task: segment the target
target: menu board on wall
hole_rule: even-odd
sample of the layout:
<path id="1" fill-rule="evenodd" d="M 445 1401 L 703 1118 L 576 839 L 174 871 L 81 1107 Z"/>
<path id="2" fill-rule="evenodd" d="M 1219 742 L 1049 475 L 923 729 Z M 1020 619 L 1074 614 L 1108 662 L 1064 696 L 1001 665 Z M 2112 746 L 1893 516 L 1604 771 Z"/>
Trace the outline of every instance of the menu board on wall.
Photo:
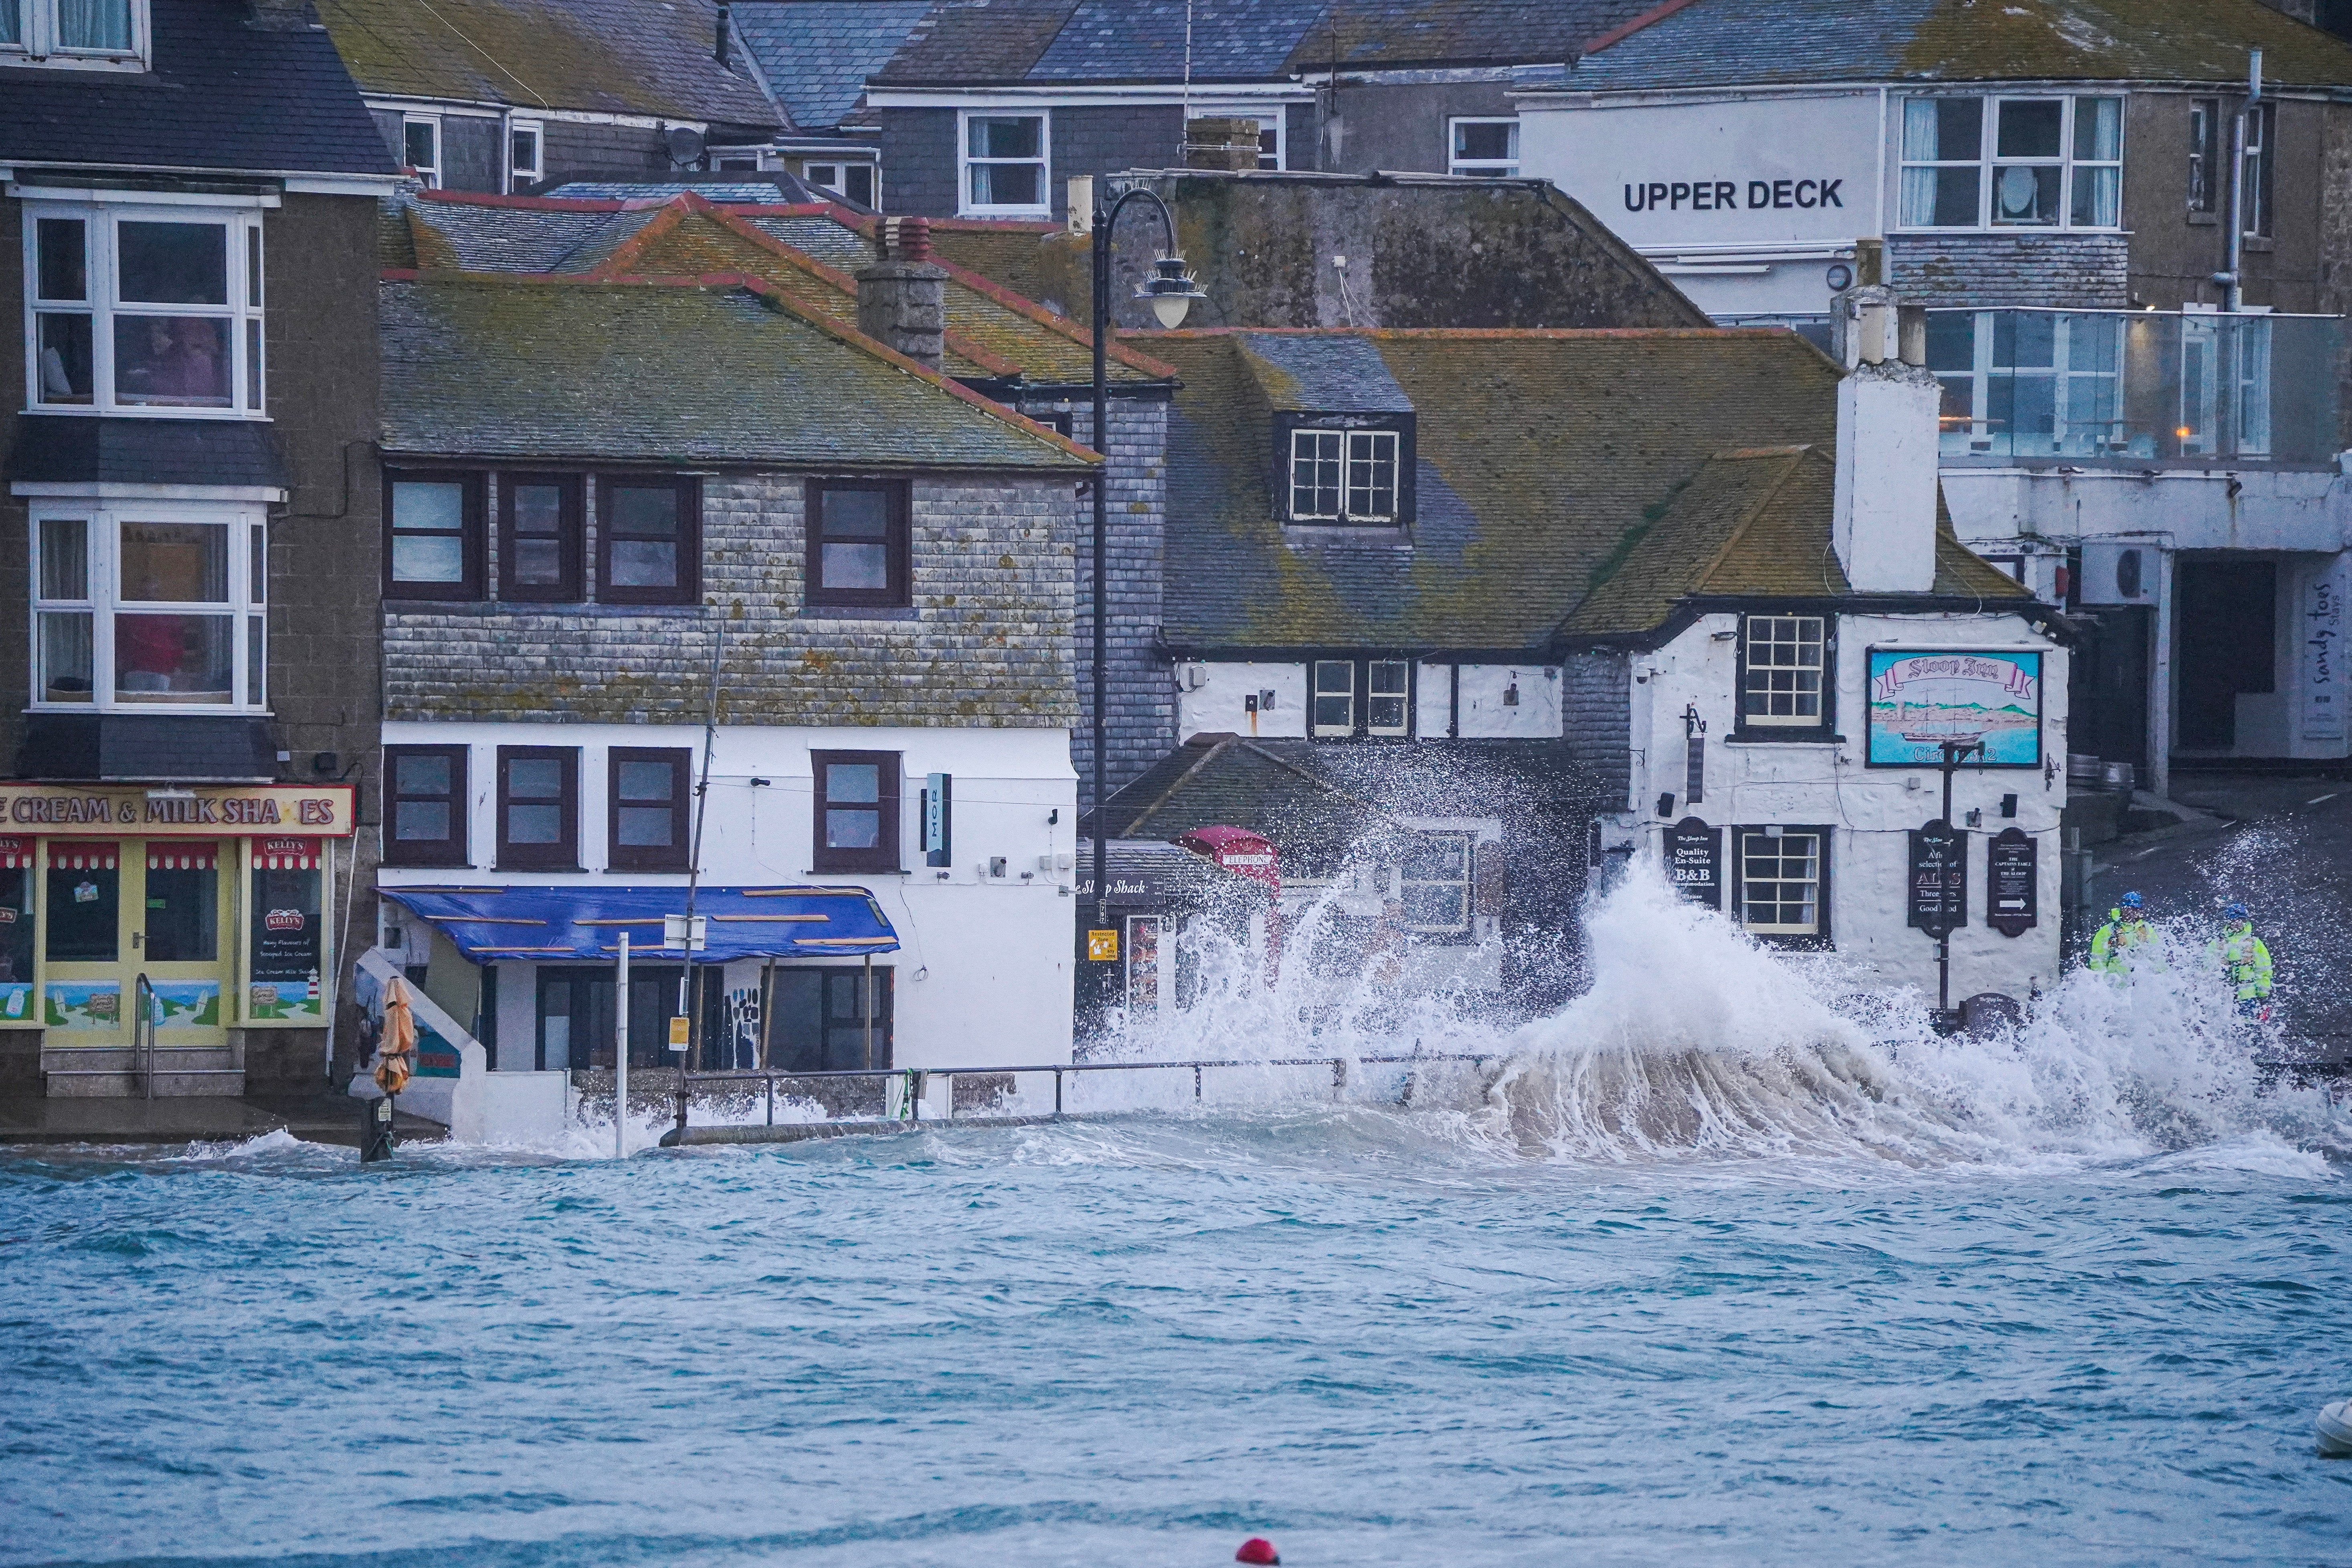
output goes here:
<path id="1" fill-rule="evenodd" d="M 255 842 L 248 946 L 251 956 L 247 1016 L 252 1022 L 323 1022 L 324 1016 L 322 897 L 324 874 L 323 847 L 315 839 L 264 838 Z"/>

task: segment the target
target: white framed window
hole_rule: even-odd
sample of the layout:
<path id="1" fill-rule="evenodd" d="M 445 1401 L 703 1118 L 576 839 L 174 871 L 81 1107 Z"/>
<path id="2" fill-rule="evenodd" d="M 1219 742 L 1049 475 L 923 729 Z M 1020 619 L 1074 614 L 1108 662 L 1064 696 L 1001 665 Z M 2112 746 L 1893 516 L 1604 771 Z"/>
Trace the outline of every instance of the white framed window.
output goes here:
<path id="1" fill-rule="evenodd" d="M 441 187 L 441 124 L 439 116 L 410 113 L 403 117 L 401 163 L 415 173 L 428 188 Z"/>
<path id="2" fill-rule="evenodd" d="M 92 68 L 144 68 L 151 48 L 151 23 L 148 0 L 0 0 L 0 65 L 28 65 Z"/>
<path id="3" fill-rule="evenodd" d="M 1318 738 L 1350 738 L 1354 733 L 1355 660 L 1318 660 L 1314 663 L 1310 718 L 1312 733 Z"/>
<path id="4" fill-rule="evenodd" d="M 1399 434 L 1394 430 L 1293 429 L 1290 459 L 1289 518 L 1295 521 L 1328 521 L 1352 523 L 1394 522 L 1398 515 L 1397 489 Z"/>
<path id="5" fill-rule="evenodd" d="M 1419 934 L 1459 935 L 1470 931 L 1472 916 L 1473 837 L 1466 832 L 1424 832 L 1418 835 L 1401 858 L 1397 886 L 1405 930 Z"/>
<path id="6" fill-rule="evenodd" d="M 1455 176 L 1517 178 L 1519 172 L 1519 125 L 1517 118 L 1455 118 L 1449 121 L 1449 172 Z"/>
<path id="7" fill-rule="evenodd" d="M 1820 830 L 1774 827 L 1738 828 L 1740 882 L 1738 906 L 1742 925 L 1751 934 L 1785 937 L 1817 937 L 1824 935 L 1822 889 L 1826 835 Z"/>
<path id="8" fill-rule="evenodd" d="M 1922 97 L 1904 100 L 1900 132 L 1900 225 L 1906 228 L 2114 228 L 2120 226 L 2123 100 L 2110 96 L 2046 96 Z"/>
<path id="9" fill-rule="evenodd" d="M 876 207 L 876 166 L 868 163 L 805 163 L 803 171 L 803 182 L 870 209 Z"/>
<path id="10" fill-rule="evenodd" d="M 1280 116 L 1267 117 L 1255 117 L 1259 129 L 1259 152 L 1257 166 L 1260 170 L 1281 170 L 1286 167 L 1286 132 L 1284 121 Z"/>
<path id="11" fill-rule="evenodd" d="M 258 213 L 209 211 L 199 206 L 63 206 L 29 203 L 26 209 L 27 406 L 46 410 L 259 417 L 266 412 L 262 228 Z"/>
<path id="12" fill-rule="evenodd" d="M 1047 114 L 964 111 L 961 117 L 959 171 L 962 216 L 1050 216 L 1048 137 L 1049 122 Z"/>
<path id="13" fill-rule="evenodd" d="M 2267 237 L 2272 233 L 2273 192 L 2272 147 L 2275 132 L 2275 106 L 2266 103 L 2249 106 L 2245 113 L 2244 159 L 2242 195 L 2242 228 L 2248 237 Z"/>
<path id="14" fill-rule="evenodd" d="M 1748 616 L 1743 620 L 1742 670 L 1742 704 L 1739 722 L 1745 727 L 1821 727 L 1824 721 L 1823 693 L 1828 655 L 1825 617 L 1814 616 Z"/>
<path id="15" fill-rule="evenodd" d="M 266 706 L 267 531 L 259 509 L 154 503 L 106 507 L 36 500 L 31 510 L 33 706 L 37 709 L 152 710 L 158 706 L 210 710 L 259 710 Z"/>
<path id="16" fill-rule="evenodd" d="M 518 120 L 511 122 L 508 130 L 509 190 L 538 183 L 544 177 L 544 131 L 541 122 Z M 436 148 L 437 170 L 437 144 Z"/>

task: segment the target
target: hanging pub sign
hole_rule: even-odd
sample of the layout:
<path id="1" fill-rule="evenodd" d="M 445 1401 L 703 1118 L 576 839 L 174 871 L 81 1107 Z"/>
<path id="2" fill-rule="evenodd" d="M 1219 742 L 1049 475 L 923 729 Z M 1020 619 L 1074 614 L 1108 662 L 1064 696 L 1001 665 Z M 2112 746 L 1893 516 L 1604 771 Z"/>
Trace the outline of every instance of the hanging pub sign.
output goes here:
<path id="1" fill-rule="evenodd" d="M 1940 818 L 1909 833 L 1907 924 L 1940 940 L 1952 931 L 1967 926 L 1966 836 Z"/>
<path id="2" fill-rule="evenodd" d="M 2036 863 L 2037 842 L 2017 826 L 2011 826 L 1990 839 L 1988 849 L 1988 893 L 1987 923 L 2007 937 L 2016 938 L 2038 923 L 2038 885 Z"/>
<path id="3" fill-rule="evenodd" d="M 1973 766 L 2038 768 L 2042 763 L 2042 653 L 2023 650 L 1926 652 L 1873 648 L 1868 654 L 1867 766 L 1914 767 L 1939 765 L 1945 742 L 1983 746 Z"/>
<path id="4" fill-rule="evenodd" d="M 1722 828 L 1712 826 L 1692 816 L 1680 820 L 1665 831 L 1665 864 L 1669 880 L 1682 897 L 1719 910 L 1722 907 Z"/>

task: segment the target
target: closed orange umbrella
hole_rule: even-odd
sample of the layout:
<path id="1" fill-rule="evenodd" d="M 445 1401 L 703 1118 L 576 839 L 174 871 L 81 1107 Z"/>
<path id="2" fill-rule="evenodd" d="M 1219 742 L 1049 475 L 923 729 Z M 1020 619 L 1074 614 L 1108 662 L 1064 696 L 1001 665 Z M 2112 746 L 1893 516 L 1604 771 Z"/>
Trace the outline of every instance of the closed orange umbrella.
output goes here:
<path id="1" fill-rule="evenodd" d="M 405 1086 L 415 1072 L 416 1029 L 405 980 L 395 976 L 387 983 L 385 1014 L 373 1074 L 374 1080 L 387 1097 L 396 1096 Z"/>

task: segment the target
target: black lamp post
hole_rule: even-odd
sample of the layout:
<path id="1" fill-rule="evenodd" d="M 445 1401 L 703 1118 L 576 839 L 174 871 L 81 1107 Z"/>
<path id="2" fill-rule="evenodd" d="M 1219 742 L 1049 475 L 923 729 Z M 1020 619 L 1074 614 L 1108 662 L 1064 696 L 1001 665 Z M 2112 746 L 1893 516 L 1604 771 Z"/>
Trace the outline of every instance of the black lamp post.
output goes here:
<path id="1" fill-rule="evenodd" d="M 1112 329 L 1110 269 L 1114 226 L 1128 204 L 1141 197 L 1158 210 L 1167 239 L 1167 250 L 1135 297 L 1149 300 L 1163 329 L 1180 326 L 1192 301 L 1205 297 L 1179 254 L 1173 217 L 1166 203 L 1151 189 L 1136 185 L 1106 203 L 1094 199 L 1091 215 L 1093 446 L 1105 460 L 1093 487 L 1093 752 L 1095 929 L 1108 927 L 1108 818 L 1102 815 L 1107 807 L 1108 700 L 1108 484 L 1111 457 L 1108 429 L 1107 342 Z"/>

